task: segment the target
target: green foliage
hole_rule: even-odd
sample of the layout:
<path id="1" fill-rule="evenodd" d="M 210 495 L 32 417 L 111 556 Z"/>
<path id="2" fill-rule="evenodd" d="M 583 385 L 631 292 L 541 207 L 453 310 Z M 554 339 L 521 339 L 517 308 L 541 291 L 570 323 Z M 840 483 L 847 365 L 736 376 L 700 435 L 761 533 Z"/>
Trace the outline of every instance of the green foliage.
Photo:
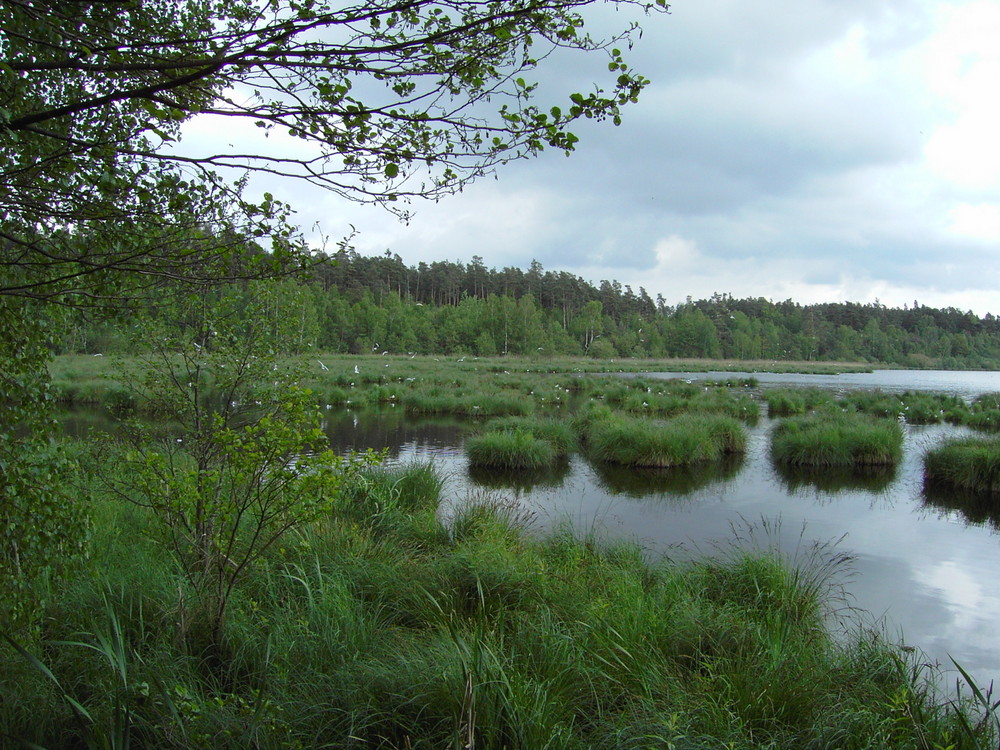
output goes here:
<path id="1" fill-rule="evenodd" d="M 552 443 L 538 437 L 526 430 L 490 431 L 467 439 L 465 449 L 472 466 L 508 469 L 537 469 L 550 466 L 557 460 L 557 453 Z"/>
<path id="2" fill-rule="evenodd" d="M 964 438 L 950 441 L 927 452 L 924 458 L 924 476 L 926 484 L 993 495 L 1000 493 L 1000 438 L 995 437 L 987 438 Z"/>
<path id="3" fill-rule="evenodd" d="M 644 467 L 665 467 L 680 466 L 718 460 L 724 455 L 745 452 L 746 435 L 739 423 L 730 417 L 689 413 L 664 421 L 618 417 L 595 421 L 590 425 L 586 438 L 589 454 L 598 461 Z"/>
<path id="4" fill-rule="evenodd" d="M 514 504 L 486 496 L 458 505 L 444 523 L 437 514 L 441 482 L 426 465 L 360 472 L 344 488 L 348 501 L 269 551 L 239 582 L 223 630 L 225 647 L 211 659 L 186 655 L 177 636 L 177 572 L 144 537 L 145 510 L 102 500 L 102 523 L 95 530 L 95 552 L 102 560 L 120 560 L 107 574 L 75 577 L 50 606 L 46 640 L 40 649 L 6 649 L 0 662 L 0 737 L 47 747 L 113 747 L 119 737 L 146 746 L 186 748 L 391 747 L 839 747 L 848 748 L 995 747 L 993 715 L 980 722 L 978 707 L 958 699 L 945 702 L 933 690 L 933 678 L 872 632 L 829 633 L 827 611 L 839 604 L 836 578 L 844 557 L 819 548 L 792 560 L 744 545 L 688 564 L 650 560 L 636 543 L 610 543 L 565 527 L 542 538 L 525 532 L 530 519 Z"/>
<path id="5" fill-rule="evenodd" d="M 151 332 L 156 350 L 130 383 L 146 408 L 171 417 L 179 427 L 167 438 L 156 436 L 145 423 L 134 421 L 117 456 L 119 471 L 106 475 L 107 485 L 116 495 L 151 511 L 196 596 L 196 616 L 208 623 L 214 639 L 223 625 L 228 603 L 236 584 L 257 561 L 290 530 L 306 524 L 335 508 L 341 484 L 354 470 L 375 460 L 372 456 L 344 459 L 331 453 L 321 428 L 319 409 L 311 392 L 297 385 L 291 377 L 276 372 L 276 366 L 267 356 L 272 338 L 244 328 L 241 321 L 195 317 L 179 332 L 190 340 Z"/>
<path id="6" fill-rule="evenodd" d="M 898 462 L 902 454 L 903 432 L 898 420 L 871 418 L 843 412 L 829 411 L 820 414 L 783 419 L 771 433 L 771 456 L 776 463 L 792 466 L 829 467 L 846 466 L 892 466 Z"/>
<path id="7" fill-rule="evenodd" d="M 802 415 L 816 408 L 830 405 L 834 399 L 829 391 L 814 388 L 800 389 L 777 388 L 765 390 L 761 397 L 768 405 L 770 417 Z"/>
<path id="8" fill-rule="evenodd" d="M 551 444 L 557 456 L 565 456 L 572 452 L 577 446 L 577 437 L 570 425 L 566 420 L 548 417 L 508 417 L 491 420 L 486 426 L 486 430 L 498 432 L 515 432 L 522 431 Z"/>
<path id="9" fill-rule="evenodd" d="M 309 252 L 288 222 L 290 209 L 269 193 L 250 199 L 243 195 L 244 180 L 226 178 L 224 168 L 266 172 L 304 181 L 350 200 L 396 206 L 413 196 L 440 197 L 510 161 L 534 155 L 550 146 L 570 153 L 578 139 L 569 129 L 578 118 L 618 121 L 648 82 L 625 63 L 615 45 L 639 34 L 634 25 L 602 41 L 578 30 L 584 25 L 577 2 L 528 3 L 510 7 L 459 2 L 418 3 L 401 12 L 393 2 L 369 3 L 363 15 L 330 0 L 274 0 L 263 15 L 255 1 L 152 3 L 127 0 L 113 7 L 61 5 L 30 1 L 0 4 L 0 29 L 17 31 L 0 35 L 0 181 L 7 187 L 0 263 L 25 275 L 21 280 L 4 273 L 0 294 L 50 298 L 65 293 L 102 292 L 106 300 L 147 290 L 151 279 L 179 277 L 204 282 L 235 275 L 225 262 L 235 238 L 270 237 L 271 254 L 257 254 L 255 276 L 309 261 Z M 609 56 L 606 87 L 582 93 L 563 92 L 563 102 L 538 103 L 536 84 L 524 80 L 555 46 Z M 266 132 L 277 129 L 307 143 L 313 155 L 299 160 L 268 151 L 220 146 L 210 160 L 188 150 L 182 139 L 183 125 L 196 117 L 223 132 L 233 121 L 250 123 Z M 657 4 L 619 0 L 618 4 L 662 10 Z M 256 91 L 252 98 L 231 97 L 231 90 Z"/>
<path id="10" fill-rule="evenodd" d="M 47 588 L 69 570 L 85 548 L 87 536 L 87 515 L 85 499 L 78 496 L 70 483 L 75 466 L 72 455 L 56 436 L 56 427 L 51 410 L 53 401 L 46 366 L 52 327 L 57 323 L 52 312 L 37 304 L 0 296 L 0 318 L 9 322 L 0 333 L 0 631 L 27 636 L 34 628 Z"/>

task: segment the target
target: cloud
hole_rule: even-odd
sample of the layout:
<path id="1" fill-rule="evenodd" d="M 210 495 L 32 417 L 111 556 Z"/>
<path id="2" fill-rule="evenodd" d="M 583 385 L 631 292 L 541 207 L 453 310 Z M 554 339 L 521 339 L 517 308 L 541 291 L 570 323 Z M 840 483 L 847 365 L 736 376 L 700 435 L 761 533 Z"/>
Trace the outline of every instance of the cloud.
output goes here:
<path id="1" fill-rule="evenodd" d="M 415 203 L 416 217 L 406 226 L 377 208 L 356 206 L 295 184 L 253 183 L 298 206 L 303 225 L 336 239 L 355 227 L 360 252 L 397 251 L 407 263 L 482 256 L 488 265 L 526 267 L 531 260 L 596 281 L 612 278 L 674 301 L 719 292 L 803 301 L 848 300 L 902 305 L 913 301 L 986 312 L 994 302 L 993 280 L 1000 277 L 1000 138 L 1000 102 L 995 93 L 1000 74 L 1000 5 L 984 0 L 779 0 L 765 7 L 744 0 L 678 0 L 669 15 L 644 19 L 644 36 L 626 58 L 653 82 L 637 104 L 626 107 L 622 127 L 585 121 L 573 130 L 582 138 L 572 158 L 548 150 L 535 160 L 517 163 L 439 203 Z M 538 74 L 542 95 L 588 89 L 590 80 L 608 75 L 603 57 L 557 53 L 542 62 Z M 599 3 L 585 9 L 592 34 L 626 25 L 631 16 Z"/>

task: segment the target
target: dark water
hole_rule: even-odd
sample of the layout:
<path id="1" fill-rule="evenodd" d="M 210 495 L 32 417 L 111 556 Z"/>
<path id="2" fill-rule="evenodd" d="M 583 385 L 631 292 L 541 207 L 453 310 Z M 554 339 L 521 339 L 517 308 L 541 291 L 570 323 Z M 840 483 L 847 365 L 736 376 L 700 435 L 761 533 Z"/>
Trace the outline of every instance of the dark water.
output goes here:
<path id="1" fill-rule="evenodd" d="M 512 497 L 535 512 L 540 528 L 569 520 L 579 527 L 637 539 L 653 554 L 665 553 L 675 557 L 711 550 L 753 527 L 757 537 L 793 556 L 811 544 L 840 540 L 836 549 L 854 557 L 849 569 L 842 571 L 852 605 L 884 620 L 889 635 L 925 652 L 928 661 L 950 666 L 950 655 L 984 682 L 1000 676 L 1000 574 L 1000 519 L 985 509 L 971 517 L 949 507 L 950 497 L 925 497 L 922 484 L 922 454 L 941 440 L 970 431 L 950 425 L 907 426 L 904 459 L 896 471 L 856 474 L 779 472 L 767 458 L 768 438 L 774 423 L 766 417 L 749 430 L 749 450 L 744 460 L 690 472 L 644 472 L 596 467 L 576 455 L 562 468 L 542 474 L 501 475 L 471 472 L 463 452 L 463 439 L 473 424 L 452 419 L 412 420 L 392 408 L 377 414 L 330 412 L 326 428 L 336 449 L 388 448 L 391 461 L 432 460 L 447 477 L 446 497 L 459 503 L 471 493 L 491 491 Z M 843 390 L 878 388 L 888 391 L 925 390 L 954 394 L 970 399 L 981 393 L 1000 391 L 1000 373 L 881 371 L 869 374 L 830 376 L 755 374 L 762 386 L 817 386 Z M 743 375 L 738 373 L 668 373 L 657 377 L 726 379 Z"/>

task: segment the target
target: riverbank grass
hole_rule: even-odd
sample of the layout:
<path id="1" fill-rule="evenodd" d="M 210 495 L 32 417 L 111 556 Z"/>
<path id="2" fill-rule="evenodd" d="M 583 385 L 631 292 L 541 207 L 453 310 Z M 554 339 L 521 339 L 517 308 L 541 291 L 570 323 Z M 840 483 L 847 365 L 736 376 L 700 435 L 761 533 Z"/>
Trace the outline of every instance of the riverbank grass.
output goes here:
<path id="1" fill-rule="evenodd" d="M 995 497 L 1000 496 L 1000 437 L 975 437 L 953 440 L 927 452 L 924 458 L 924 475 L 925 483 L 940 488 L 950 488 L 984 494 L 989 494 Z"/>
<path id="2" fill-rule="evenodd" d="M 609 541 L 564 526 L 540 538 L 525 525 L 528 517 L 514 505 L 486 497 L 459 504 L 445 524 L 437 511 L 442 485 L 429 468 L 418 465 L 358 475 L 332 513 L 279 544 L 242 579 L 217 643 L 195 640 L 197 612 L 189 610 L 185 585 L 162 548 L 144 530 L 143 509 L 108 499 L 100 501 L 102 522 L 94 528 L 92 567 L 50 598 L 42 641 L 28 646 L 39 661 L 0 643 L 0 735 L 4 743 L 55 748 L 139 745 L 184 750 L 261 748 L 550 748 L 731 747 L 743 750 L 784 747 L 996 747 L 996 737 L 961 703 L 939 700 L 901 653 L 870 633 L 830 634 L 828 612 L 837 605 L 837 559 L 821 551 L 792 560 L 773 551 L 734 548 L 688 563 L 650 560 L 638 543 Z"/>
<path id="3" fill-rule="evenodd" d="M 787 466 L 824 467 L 877 466 L 895 466 L 902 456 L 903 430 L 897 420 L 871 418 L 857 414 L 838 412 L 823 412 L 818 414 L 784 419 L 773 429 L 771 437 L 771 457 L 776 463 Z"/>

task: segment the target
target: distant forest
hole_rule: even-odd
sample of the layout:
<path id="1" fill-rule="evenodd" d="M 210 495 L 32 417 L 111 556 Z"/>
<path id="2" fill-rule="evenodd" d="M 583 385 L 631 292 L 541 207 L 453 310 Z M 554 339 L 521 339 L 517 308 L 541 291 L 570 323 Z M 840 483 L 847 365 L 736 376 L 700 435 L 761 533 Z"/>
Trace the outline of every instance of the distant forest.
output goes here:
<path id="1" fill-rule="evenodd" d="M 547 271 L 536 261 L 527 268 L 488 268 L 478 255 L 468 263 L 444 261 L 407 266 L 397 254 L 367 257 L 345 249 L 314 268 L 308 279 L 249 284 L 206 292 L 206 302 L 239 314 L 241 296 L 265 297 L 268 321 L 260 321 L 287 354 L 308 351 L 491 355 L 577 355 L 602 359 L 691 357 L 757 360 L 820 360 L 857 361 L 917 368 L 1000 369 L 1000 322 L 991 314 L 981 317 L 954 308 L 934 309 L 917 303 L 898 309 L 879 304 L 837 303 L 802 305 L 791 300 L 736 299 L 726 293 L 670 305 L 659 293 L 654 300 L 645 289 L 602 280 L 598 286 L 570 273 Z M 137 346 L 125 326 L 92 325 L 82 320 L 60 345 L 63 352 L 132 351 Z M 147 316 L 169 318 L 171 306 L 162 304 Z"/>

